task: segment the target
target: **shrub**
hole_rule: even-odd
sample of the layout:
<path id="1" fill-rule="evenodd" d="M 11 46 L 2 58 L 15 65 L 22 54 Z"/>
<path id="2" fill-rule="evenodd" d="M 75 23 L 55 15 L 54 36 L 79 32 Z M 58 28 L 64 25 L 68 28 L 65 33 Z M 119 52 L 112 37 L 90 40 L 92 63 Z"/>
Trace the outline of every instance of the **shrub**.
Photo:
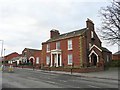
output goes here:
<path id="1" fill-rule="evenodd" d="M 120 60 L 112 60 L 110 63 L 110 67 L 120 67 Z"/>

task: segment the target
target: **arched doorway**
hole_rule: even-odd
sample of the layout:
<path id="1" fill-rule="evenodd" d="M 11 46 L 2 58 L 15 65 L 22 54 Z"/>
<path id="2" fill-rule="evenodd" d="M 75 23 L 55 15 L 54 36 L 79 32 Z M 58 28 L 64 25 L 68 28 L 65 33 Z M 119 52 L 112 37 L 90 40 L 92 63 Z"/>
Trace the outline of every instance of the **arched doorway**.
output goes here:
<path id="1" fill-rule="evenodd" d="M 30 64 L 33 65 L 33 58 L 30 59 Z"/>
<path id="2" fill-rule="evenodd" d="M 35 58 L 34 57 L 30 57 L 29 60 L 30 65 L 34 65 Z"/>
<path id="3" fill-rule="evenodd" d="M 96 53 L 93 49 L 89 55 L 89 62 L 90 66 L 97 66 L 97 64 L 99 61 L 99 57 L 97 53 Z"/>
<path id="4" fill-rule="evenodd" d="M 98 65 L 97 64 L 97 57 L 93 52 L 91 56 L 92 64 L 94 66 Z"/>

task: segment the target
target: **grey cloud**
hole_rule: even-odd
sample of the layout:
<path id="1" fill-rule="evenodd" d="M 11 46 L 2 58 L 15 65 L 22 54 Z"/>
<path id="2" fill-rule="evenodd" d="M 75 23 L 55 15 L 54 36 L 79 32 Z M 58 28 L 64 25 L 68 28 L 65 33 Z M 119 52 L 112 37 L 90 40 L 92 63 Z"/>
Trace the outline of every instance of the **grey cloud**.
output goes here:
<path id="1" fill-rule="evenodd" d="M 43 42 L 49 38 L 49 31 L 54 28 L 57 29 L 59 29 L 61 33 L 62 33 L 78 29 L 84 27 L 85 27 L 85 21 L 88 16 L 94 20 L 97 25 L 99 19 L 97 17 L 97 11 L 101 6 L 105 6 L 107 4 L 105 3 L 100 4 L 98 3 L 85 3 L 85 1 L 83 0 L 83 2 L 79 0 L 2 0 L 4 1 L 0 1 L 0 32 L 1 36 L 0 38 L 5 40 L 5 46 L 12 49 L 6 50 L 7 53 L 9 53 L 9 50 L 15 50 L 19 52 L 24 48 L 26 47 L 41 48 L 40 45 Z M 90 9 L 91 7 L 92 11 Z"/>

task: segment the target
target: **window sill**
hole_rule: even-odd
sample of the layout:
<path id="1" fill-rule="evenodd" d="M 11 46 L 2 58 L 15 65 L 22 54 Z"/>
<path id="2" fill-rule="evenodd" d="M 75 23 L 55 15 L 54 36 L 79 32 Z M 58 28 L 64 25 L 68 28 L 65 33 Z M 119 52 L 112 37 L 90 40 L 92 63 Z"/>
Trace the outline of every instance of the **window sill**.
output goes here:
<path id="1" fill-rule="evenodd" d="M 69 51 L 74 49 L 68 49 Z"/>
<path id="2" fill-rule="evenodd" d="M 47 51 L 47 53 L 50 53 L 50 51 Z"/>
<path id="3" fill-rule="evenodd" d="M 72 65 L 72 63 L 68 63 L 68 65 Z"/>

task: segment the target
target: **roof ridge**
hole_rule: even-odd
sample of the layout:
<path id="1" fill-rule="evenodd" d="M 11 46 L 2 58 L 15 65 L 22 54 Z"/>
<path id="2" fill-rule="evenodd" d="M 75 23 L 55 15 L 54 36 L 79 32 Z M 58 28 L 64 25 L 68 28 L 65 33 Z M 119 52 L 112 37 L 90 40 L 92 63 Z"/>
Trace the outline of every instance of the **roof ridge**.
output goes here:
<path id="1" fill-rule="evenodd" d="M 36 50 L 41 51 L 39 49 L 27 48 L 26 49 L 32 50 Z"/>
<path id="2" fill-rule="evenodd" d="M 118 52 L 113 53 L 117 55 L 118 54 L 120 54 L 120 51 L 116 51 Z"/>
<path id="3" fill-rule="evenodd" d="M 61 34 L 58 36 L 68 34 L 74 32 L 80 31 L 88 28 L 83 28 L 81 29 L 80 29 L 69 32 L 62 34 Z"/>
<path id="4" fill-rule="evenodd" d="M 67 33 L 61 34 L 59 36 L 48 39 L 46 42 L 42 42 L 45 43 L 46 43 L 59 40 L 63 39 L 77 36 L 83 34 L 87 29 L 88 28 L 83 28 L 81 29 L 72 31 Z"/>
<path id="5" fill-rule="evenodd" d="M 13 52 L 4 56 L 8 56 L 12 54 L 18 54 L 19 56 L 19 53 L 15 52 Z"/>

